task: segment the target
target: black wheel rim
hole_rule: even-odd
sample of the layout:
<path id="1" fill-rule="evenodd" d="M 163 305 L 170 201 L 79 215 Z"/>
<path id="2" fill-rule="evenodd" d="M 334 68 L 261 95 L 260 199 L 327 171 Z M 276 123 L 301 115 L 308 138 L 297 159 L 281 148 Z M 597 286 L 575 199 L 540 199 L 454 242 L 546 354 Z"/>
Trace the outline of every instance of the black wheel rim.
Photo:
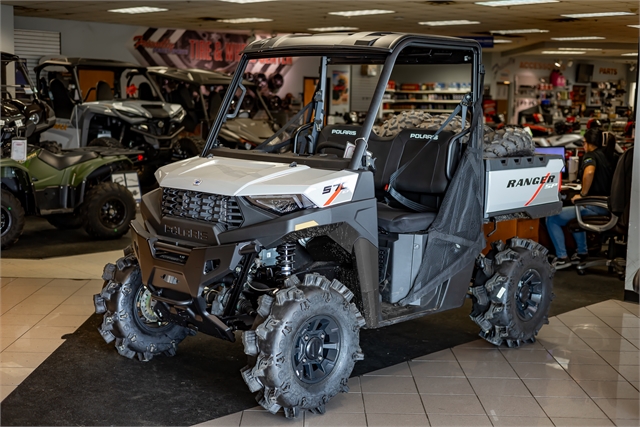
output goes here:
<path id="1" fill-rule="evenodd" d="M 319 315 L 312 318 L 305 322 L 295 335 L 292 361 L 295 372 L 299 380 L 308 384 L 315 384 L 325 379 L 333 370 L 338 361 L 342 339 L 339 325 L 331 316 Z"/>
<path id="2" fill-rule="evenodd" d="M 531 320 L 536 314 L 542 299 L 543 286 L 540 273 L 534 269 L 528 269 L 521 277 L 517 287 L 515 296 L 517 312 L 519 318 L 525 321 Z"/>
<path id="3" fill-rule="evenodd" d="M 151 298 L 151 293 L 146 286 L 141 286 L 138 291 L 135 298 L 136 319 L 141 327 L 150 331 L 154 331 L 160 328 L 165 328 L 168 324 L 168 322 L 162 320 L 161 318 L 155 310 L 156 301 Z"/>
<path id="4" fill-rule="evenodd" d="M 12 217 L 9 211 L 9 209 L 4 206 L 1 207 L 0 216 L 0 224 L 1 236 L 3 236 L 10 230 L 12 223 Z"/>
<path id="5" fill-rule="evenodd" d="M 110 228 L 116 231 L 122 226 L 123 226 L 128 213 L 125 203 L 119 199 L 113 198 L 106 201 L 101 208 L 100 215 L 100 219 L 102 223 L 106 228 Z"/>

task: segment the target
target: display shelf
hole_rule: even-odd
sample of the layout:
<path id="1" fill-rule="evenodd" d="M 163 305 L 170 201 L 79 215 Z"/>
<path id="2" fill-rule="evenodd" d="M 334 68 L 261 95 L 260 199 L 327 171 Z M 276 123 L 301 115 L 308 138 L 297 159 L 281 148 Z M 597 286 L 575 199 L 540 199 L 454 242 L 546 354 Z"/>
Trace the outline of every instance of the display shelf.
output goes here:
<path id="1" fill-rule="evenodd" d="M 455 110 L 451 109 L 383 109 L 382 112 L 384 114 L 397 113 L 405 111 L 422 111 L 432 113 L 451 113 Z"/>
<path id="2" fill-rule="evenodd" d="M 440 90 L 416 90 L 418 91 L 410 90 L 401 90 L 387 89 L 386 92 L 393 93 L 398 93 L 421 94 L 465 94 L 471 91 L 469 90 L 450 90 L 446 89 Z"/>
<path id="3" fill-rule="evenodd" d="M 399 99 L 393 100 L 383 100 L 384 103 L 413 103 L 411 102 L 420 103 L 439 103 L 448 104 L 446 103 L 456 104 L 460 103 L 462 100 L 440 100 L 418 99 Z"/>

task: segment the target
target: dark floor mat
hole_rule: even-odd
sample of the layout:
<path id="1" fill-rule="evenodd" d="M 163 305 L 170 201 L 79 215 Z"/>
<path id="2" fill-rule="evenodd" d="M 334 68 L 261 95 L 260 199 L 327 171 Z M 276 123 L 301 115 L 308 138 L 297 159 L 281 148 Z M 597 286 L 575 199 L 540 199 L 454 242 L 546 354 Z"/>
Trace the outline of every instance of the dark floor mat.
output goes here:
<path id="1" fill-rule="evenodd" d="M 2 402 L 0 417 L 3 425 L 192 425 L 255 406 L 255 401 L 237 371 L 246 364 L 241 342 L 227 343 L 201 334 L 187 339 L 180 345 L 178 355 L 172 358 L 158 357 L 147 363 L 121 358 L 111 344 L 105 344 L 97 331 L 102 316 L 94 315 L 73 334 L 66 337 L 67 341 Z M 469 320 L 470 300 L 462 308 L 375 330 L 362 330 L 361 343 L 366 359 L 357 363 L 354 375 L 359 375 L 417 357 L 477 339 L 478 328 Z M 556 297 L 551 307 L 551 316 L 608 299 L 622 299 L 624 284 L 612 276 L 599 271 L 580 278 L 574 271 L 558 272 L 554 281 Z"/>
<path id="2" fill-rule="evenodd" d="M 78 255 L 123 249 L 131 243 L 129 233 L 117 240 L 94 240 L 81 229 L 73 230 L 59 230 L 49 224 L 47 220 L 41 217 L 27 217 L 24 230 L 22 235 L 16 244 L 10 248 L 2 251 L 2 258 L 18 258 L 37 259 Z"/>

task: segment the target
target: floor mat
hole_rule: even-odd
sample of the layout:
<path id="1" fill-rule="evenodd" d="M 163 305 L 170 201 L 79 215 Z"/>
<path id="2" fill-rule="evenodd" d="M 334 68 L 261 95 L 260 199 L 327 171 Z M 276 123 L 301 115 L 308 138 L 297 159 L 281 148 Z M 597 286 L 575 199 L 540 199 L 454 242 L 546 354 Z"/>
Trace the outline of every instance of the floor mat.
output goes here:
<path id="1" fill-rule="evenodd" d="M 185 339 L 174 358 L 158 357 L 145 364 L 118 356 L 112 344 L 106 345 L 96 330 L 102 318 L 95 314 L 73 334 L 66 336 L 67 341 L 57 350 L 2 402 L 0 413 L 3 425 L 192 425 L 255 406 L 255 401 L 237 371 L 246 364 L 241 342 L 228 343 L 201 334 Z M 470 303 L 468 299 L 462 308 L 375 330 L 362 330 L 361 344 L 366 360 L 356 363 L 355 376 L 477 339 L 478 327 L 469 320 Z M 592 272 L 587 279 L 577 276 L 574 270 L 558 272 L 554 281 L 556 297 L 552 304 L 551 316 L 608 299 L 622 299 L 624 284 L 603 271 Z"/>
<path id="2" fill-rule="evenodd" d="M 37 259 L 68 256 L 102 252 L 122 249 L 129 245 L 131 240 L 129 234 L 115 240 L 103 240 L 97 241 L 89 237 L 82 229 L 72 230 L 59 230 L 49 224 L 47 220 L 41 217 L 27 217 L 22 235 L 16 244 L 10 248 L 2 251 L 2 258 L 16 258 Z"/>

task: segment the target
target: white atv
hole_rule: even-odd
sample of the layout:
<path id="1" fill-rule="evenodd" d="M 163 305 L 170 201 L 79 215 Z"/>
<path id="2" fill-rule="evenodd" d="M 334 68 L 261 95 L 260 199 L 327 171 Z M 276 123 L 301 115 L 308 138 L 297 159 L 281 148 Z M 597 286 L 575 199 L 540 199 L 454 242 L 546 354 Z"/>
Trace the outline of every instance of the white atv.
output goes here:
<path id="1" fill-rule="evenodd" d="M 43 137 L 57 142 L 65 149 L 89 146 L 105 146 L 115 148 L 129 148 L 143 151 L 145 155 L 140 155 L 138 167 L 143 185 L 155 182 L 153 174 L 160 165 L 201 154 L 205 142 L 200 138 L 181 135 L 186 112 L 180 105 L 165 102 L 159 89 L 143 67 L 126 62 L 96 59 L 66 58 L 44 59 L 35 69 L 40 91 L 52 106 L 56 116 L 56 124 L 44 133 Z"/>
<path id="2" fill-rule="evenodd" d="M 505 244 L 499 242 L 484 256 L 483 223 L 521 217 L 538 218 L 560 211 L 559 184 L 563 160 L 558 156 L 534 155 L 531 139 L 515 128 L 486 136 L 480 121 L 484 71 L 480 46 L 475 41 L 419 35 L 365 32 L 348 34 L 294 35 L 256 41 L 245 48 L 233 81 L 210 133 L 205 155 L 163 167 L 156 173 L 160 188 L 142 197 L 142 221 L 133 221 L 133 244 L 124 257 L 104 268 L 104 288 L 95 298 L 96 313 L 105 313 L 100 332 L 124 356 L 148 360 L 159 354 L 173 355 L 183 338 L 198 331 L 233 342 L 238 329 L 249 361 L 241 374 L 262 407 L 275 414 L 281 407 L 288 418 L 307 410 L 321 414 L 331 397 L 348 390 L 347 382 L 355 363 L 364 357 L 359 345 L 359 328 L 377 328 L 462 306 L 466 297 L 474 299 L 471 317 L 481 328 L 480 336 L 496 345 L 518 346 L 534 341 L 537 333 L 547 321 L 554 272 L 545 248 L 530 240 L 513 238 Z M 218 147 L 218 136 L 223 123 L 234 116 L 232 95 L 246 91 L 240 80 L 249 61 L 284 57 L 316 57 L 319 69 L 317 95 L 294 119 L 302 122 L 289 139 L 278 131 L 252 152 Z M 427 78 L 430 70 L 443 64 L 468 70 L 472 89 L 450 115 L 432 116 L 425 110 L 400 114 L 373 131 L 389 78 L 398 75 Z M 325 125 L 325 83 L 329 64 L 359 72 L 362 66 L 383 66 L 371 84 L 371 104 L 363 125 Z M 286 144 L 292 151 L 280 152 Z M 503 152 L 513 157 L 496 157 Z"/>

